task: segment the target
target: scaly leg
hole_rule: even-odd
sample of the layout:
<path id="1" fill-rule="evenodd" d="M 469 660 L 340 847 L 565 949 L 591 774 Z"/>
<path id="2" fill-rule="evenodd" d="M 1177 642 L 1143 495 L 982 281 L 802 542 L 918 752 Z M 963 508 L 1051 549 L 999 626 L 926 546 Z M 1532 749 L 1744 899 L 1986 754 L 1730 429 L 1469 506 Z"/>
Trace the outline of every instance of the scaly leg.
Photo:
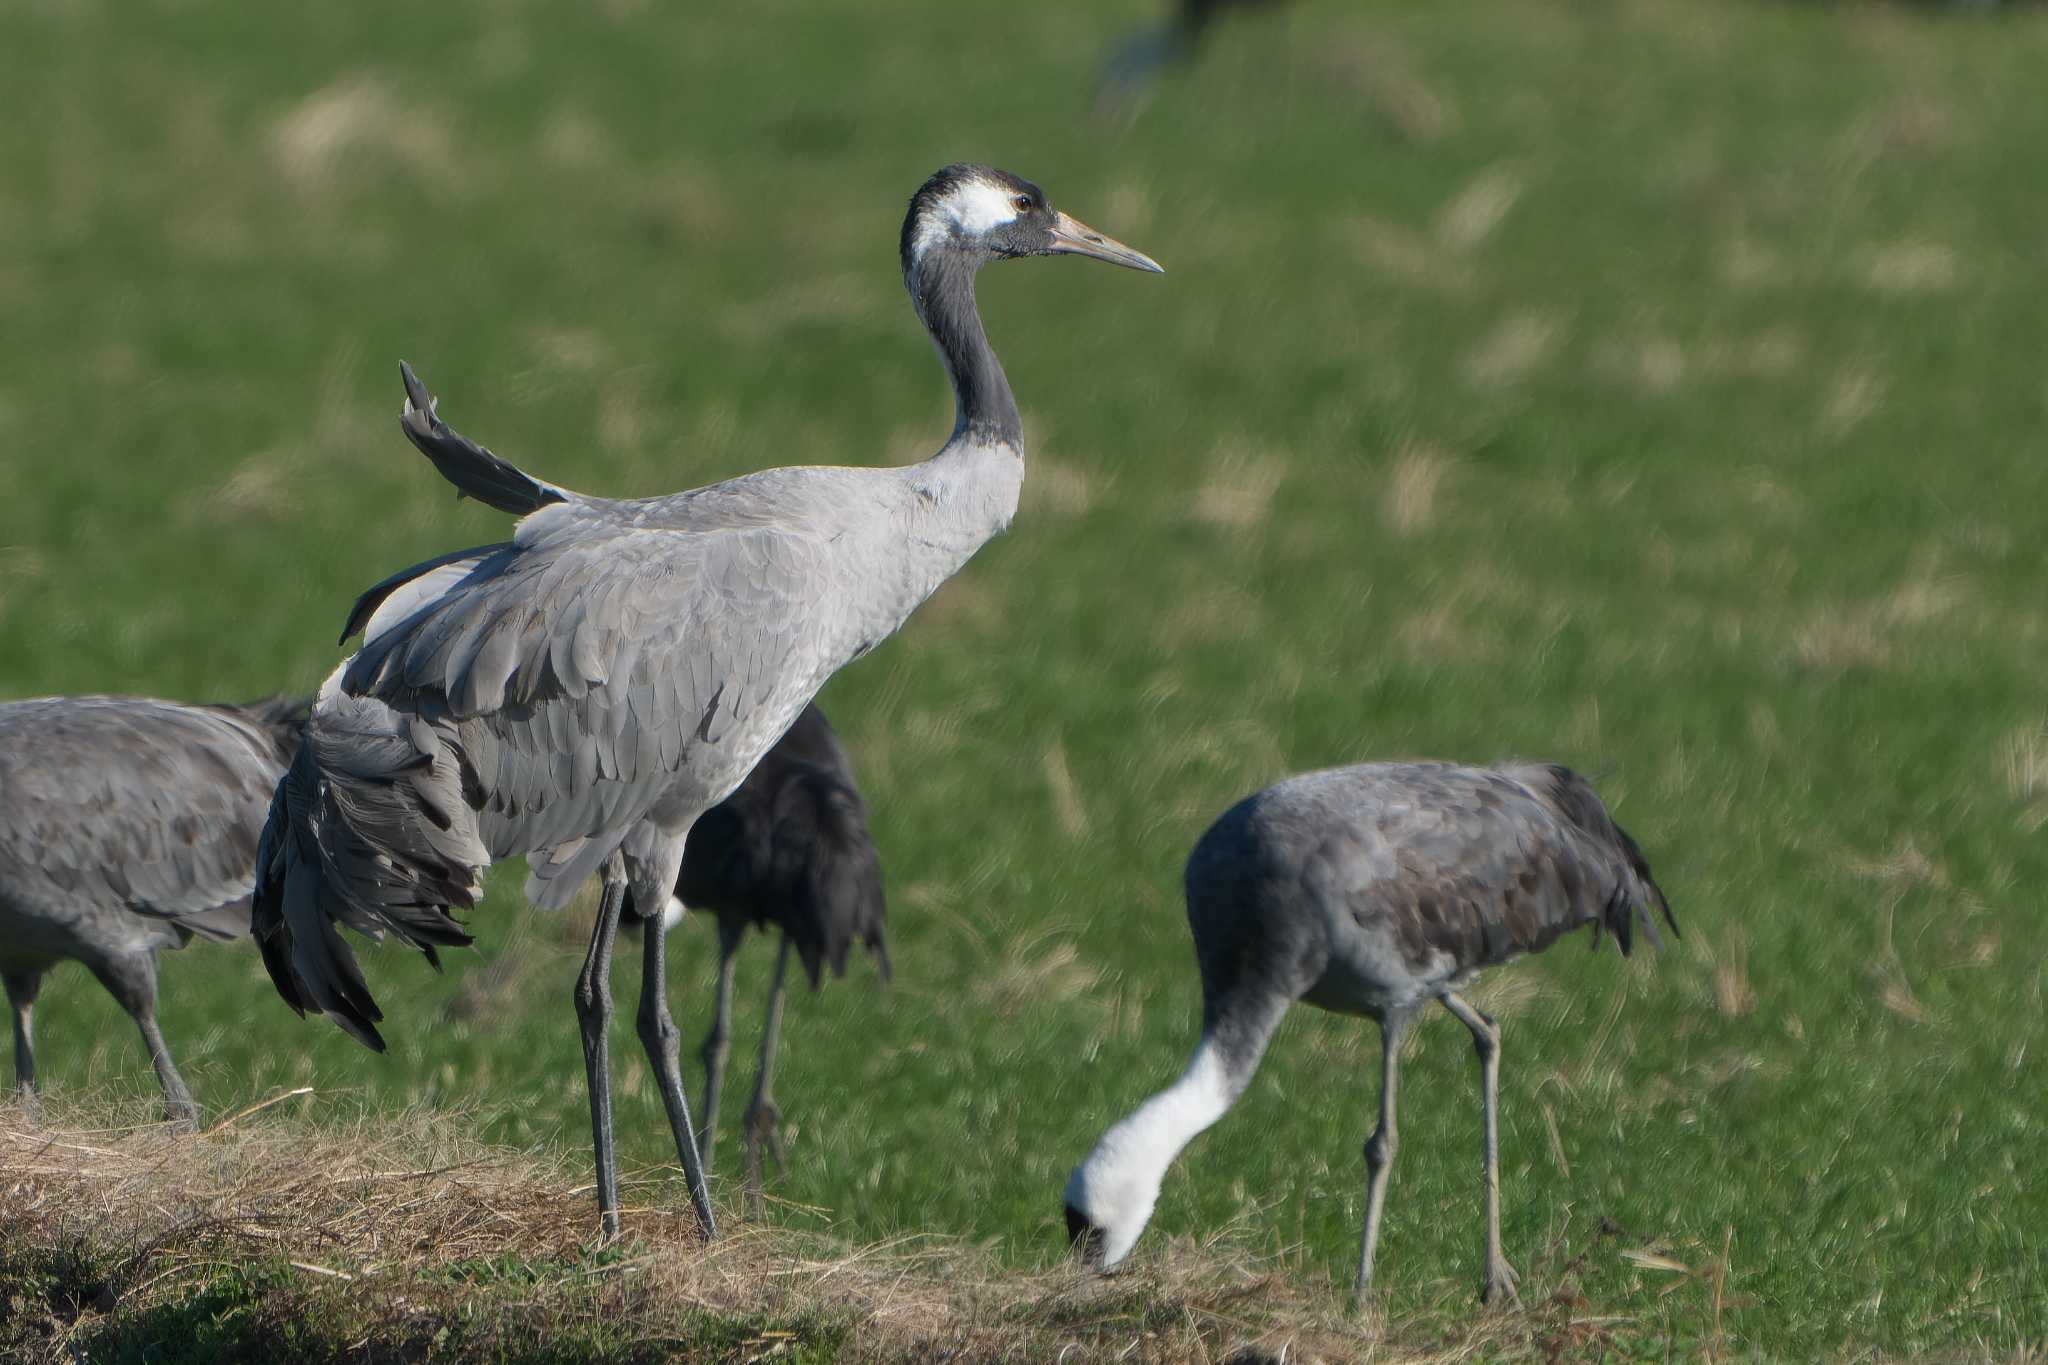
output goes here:
<path id="1" fill-rule="evenodd" d="M 699 1142 L 702 1161 L 709 1168 L 713 1163 L 729 1042 L 729 1036 L 736 953 L 746 930 L 745 922 L 720 919 L 718 925 L 720 955 L 714 1021 L 698 1053 L 705 1072 L 705 1095 Z"/>
<path id="2" fill-rule="evenodd" d="M 1399 1044 L 1411 1016 L 1408 1012 L 1390 1013 L 1380 1021 L 1382 1052 L 1382 1075 L 1378 1124 L 1363 1148 L 1368 1171 L 1368 1201 L 1361 1241 L 1359 1266 L 1353 1297 L 1361 1299 L 1370 1285 L 1387 1182 L 1398 1146 L 1397 1123 Z"/>
<path id="3" fill-rule="evenodd" d="M 33 1042 L 32 1010 L 39 991 L 41 975 L 40 971 L 11 971 L 0 975 L 13 1010 L 15 1075 L 19 1100 L 31 1117 L 35 1116 L 37 1104 Z"/>
<path id="4" fill-rule="evenodd" d="M 772 1098 L 772 1080 L 783 1006 L 786 969 L 791 951 L 791 942 L 785 934 L 781 939 L 771 984 L 769 1003 L 763 1033 L 760 1064 L 754 1094 L 743 1120 L 748 1195 L 757 1217 L 760 1210 L 762 1189 L 761 1180 L 760 1147 L 765 1141 L 779 1171 L 784 1163 L 778 1128 L 780 1116 Z"/>
<path id="5" fill-rule="evenodd" d="M 679 1031 L 668 1009 L 665 976 L 665 939 L 668 932 L 664 918 L 656 917 L 643 922 L 644 968 L 638 1023 L 639 1036 L 653 1065 L 691 1197 L 701 1227 L 707 1240 L 717 1236 L 715 1215 L 710 1200 L 678 1064 Z"/>
<path id="6" fill-rule="evenodd" d="M 1494 1306 L 1520 1306 L 1515 1286 L 1517 1275 L 1503 1255 L 1500 1230 L 1500 1188 L 1497 1125 L 1497 1091 L 1499 1048 L 1499 1032 L 1495 1023 L 1452 992 L 1442 996 L 1443 1005 L 1471 1030 L 1482 1071 L 1484 1172 L 1486 1225 L 1486 1267 L 1481 1301 Z"/>
<path id="7" fill-rule="evenodd" d="M 177 1070 L 154 1017 L 157 989 L 155 958 L 153 949 L 87 961 L 86 965 L 130 1015 L 141 1033 L 165 1096 L 167 1121 L 174 1127 L 196 1128 L 199 1116 L 195 1102 Z"/>
<path id="8" fill-rule="evenodd" d="M 607 1241 L 619 1235 L 618 1194 L 609 1082 L 608 1029 L 612 1011 L 609 972 L 626 886 L 622 859 L 615 853 L 604 865 L 602 895 L 589 949 L 577 982 L 574 996 L 586 1063 L 602 1239 Z"/>
<path id="9" fill-rule="evenodd" d="M 151 1055 L 153 1065 L 165 1094 L 167 1120 L 173 1127 L 196 1130 L 199 1119 L 199 1109 L 175 1066 L 151 1009 L 138 1015 L 136 1021 Z"/>

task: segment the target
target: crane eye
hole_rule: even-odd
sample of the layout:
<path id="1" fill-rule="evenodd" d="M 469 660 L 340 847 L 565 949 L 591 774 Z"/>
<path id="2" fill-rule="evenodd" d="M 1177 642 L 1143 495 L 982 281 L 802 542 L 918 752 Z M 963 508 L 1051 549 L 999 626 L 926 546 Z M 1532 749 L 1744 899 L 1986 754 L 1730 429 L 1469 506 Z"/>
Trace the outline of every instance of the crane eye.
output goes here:
<path id="1" fill-rule="evenodd" d="M 1014 205 L 1020 211 L 1028 212 L 1034 207 L 1032 197 L 1024 193 L 1014 197 Z"/>

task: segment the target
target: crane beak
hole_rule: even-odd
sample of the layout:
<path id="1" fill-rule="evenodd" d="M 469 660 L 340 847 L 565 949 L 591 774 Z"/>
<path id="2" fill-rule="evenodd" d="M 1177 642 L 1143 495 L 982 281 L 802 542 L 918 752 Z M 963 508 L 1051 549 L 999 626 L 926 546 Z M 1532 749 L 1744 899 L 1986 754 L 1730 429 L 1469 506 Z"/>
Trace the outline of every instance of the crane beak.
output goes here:
<path id="1" fill-rule="evenodd" d="M 1155 273 L 1163 273 L 1163 268 L 1149 257 L 1098 232 L 1063 212 L 1055 211 L 1049 254 L 1079 254 L 1129 268 Z"/>
<path id="2" fill-rule="evenodd" d="M 1069 1204 L 1065 1210 L 1071 1252 L 1087 1267 L 1098 1272 L 1103 1270 L 1103 1231 Z"/>

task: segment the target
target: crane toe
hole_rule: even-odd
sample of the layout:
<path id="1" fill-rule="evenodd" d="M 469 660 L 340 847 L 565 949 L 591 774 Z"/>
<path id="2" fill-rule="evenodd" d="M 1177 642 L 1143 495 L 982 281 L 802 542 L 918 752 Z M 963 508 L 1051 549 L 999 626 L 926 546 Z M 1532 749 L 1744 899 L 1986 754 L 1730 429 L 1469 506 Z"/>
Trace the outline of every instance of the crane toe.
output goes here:
<path id="1" fill-rule="evenodd" d="M 1481 1293 L 1482 1303 L 1491 1308 L 1504 1311 L 1521 1307 L 1516 1287 L 1518 1276 L 1510 1264 L 1503 1257 L 1494 1259 L 1488 1266 Z"/>

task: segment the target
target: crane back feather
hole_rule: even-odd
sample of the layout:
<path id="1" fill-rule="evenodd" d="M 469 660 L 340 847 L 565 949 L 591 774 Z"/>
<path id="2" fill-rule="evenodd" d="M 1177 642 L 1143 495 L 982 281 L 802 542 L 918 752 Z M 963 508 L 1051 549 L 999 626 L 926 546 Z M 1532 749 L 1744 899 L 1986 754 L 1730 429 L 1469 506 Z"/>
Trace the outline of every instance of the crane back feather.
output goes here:
<path id="1" fill-rule="evenodd" d="M 262 809 L 299 742 L 307 701 L 278 696 L 243 705 L 193 705 L 130 697 L 60 697 L 0 704 L 0 915 L 69 926 L 65 935 L 82 940 L 129 937 L 139 931 L 106 921 L 128 913 L 164 923 L 173 947 L 195 935 L 222 941 L 249 933 L 252 869 Z M 8 925 L 7 934 L 18 946 L 41 936 L 25 925 Z"/>

